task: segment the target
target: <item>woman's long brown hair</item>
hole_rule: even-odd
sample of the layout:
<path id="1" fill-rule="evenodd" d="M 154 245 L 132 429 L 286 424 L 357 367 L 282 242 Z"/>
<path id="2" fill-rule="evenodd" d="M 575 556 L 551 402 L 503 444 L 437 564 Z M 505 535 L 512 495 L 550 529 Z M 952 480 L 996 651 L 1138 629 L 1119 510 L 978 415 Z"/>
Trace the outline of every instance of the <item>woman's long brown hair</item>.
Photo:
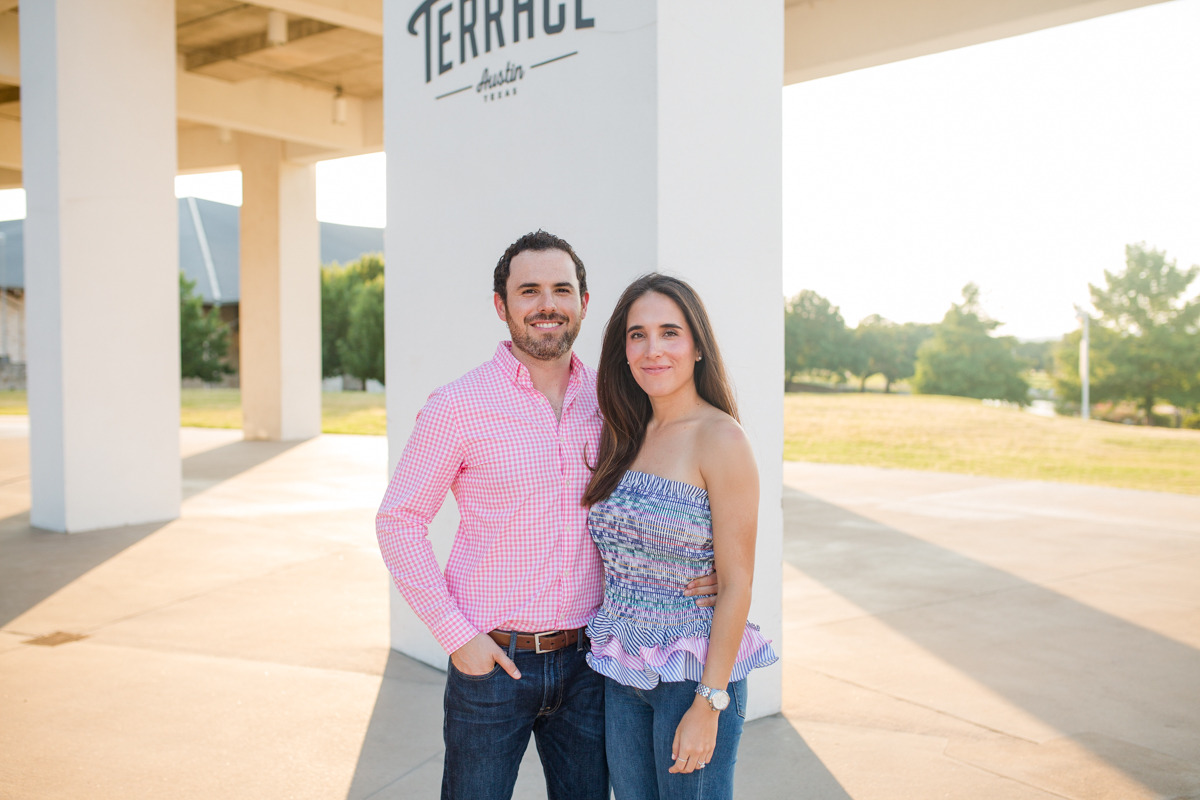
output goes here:
<path id="1" fill-rule="evenodd" d="M 682 280 L 657 273 L 650 273 L 635 280 L 622 294 L 605 328 L 597 382 L 598 401 L 604 420 L 599 452 L 591 480 L 583 496 L 582 505 L 591 506 L 608 498 L 635 459 L 642 445 L 652 413 L 650 399 L 634 378 L 626 357 L 626 337 L 629 312 L 635 301 L 649 293 L 658 293 L 671 299 L 683 313 L 701 359 L 695 364 L 694 381 L 699 397 L 738 420 L 736 403 L 705 306 L 693 288 Z"/>

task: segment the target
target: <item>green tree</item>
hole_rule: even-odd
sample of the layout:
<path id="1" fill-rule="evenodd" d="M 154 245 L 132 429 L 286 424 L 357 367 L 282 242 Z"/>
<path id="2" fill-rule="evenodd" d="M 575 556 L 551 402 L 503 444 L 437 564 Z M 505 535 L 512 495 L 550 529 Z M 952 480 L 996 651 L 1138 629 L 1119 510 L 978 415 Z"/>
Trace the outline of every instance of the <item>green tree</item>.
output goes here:
<path id="1" fill-rule="evenodd" d="M 894 375 L 885 371 L 884 375 L 888 380 L 888 385 L 885 390 L 890 391 L 891 382 L 909 379 L 915 376 L 918 353 L 923 344 L 933 336 L 934 326 L 929 324 L 909 322 L 901 325 L 897 333 L 901 343 L 902 358 L 899 363 L 899 368 Z"/>
<path id="2" fill-rule="evenodd" d="M 804 290 L 785 303 L 785 381 L 792 382 L 802 373 L 826 374 L 838 381 L 844 380 L 844 372 L 853 357 L 852 333 L 848 331 L 838 308 L 812 290 Z"/>
<path id="3" fill-rule="evenodd" d="M 952 305 L 941 323 L 934 326 L 932 337 L 921 346 L 918 352 L 913 387 L 919 393 L 998 399 L 1026 405 L 1029 386 L 1021 374 L 1025 365 L 1015 352 L 1016 342 L 1015 337 L 995 337 L 992 333 L 1001 323 L 985 317 L 979 302 L 979 288 L 972 282 L 963 288 L 963 303 Z"/>
<path id="4" fill-rule="evenodd" d="M 216 308 L 204 311 L 202 298 L 194 293 L 196 282 L 187 280 L 182 270 L 179 275 L 181 377 L 186 378 L 197 378 L 206 382 L 217 382 L 234 371 L 226 361 L 229 345 L 229 331 Z"/>
<path id="5" fill-rule="evenodd" d="M 871 375 L 880 374 L 886 379 L 885 392 L 890 392 L 891 384 L 914 376 L 918 348 L 932 333 L 931 326 L 917 323 L 896 324 L 878 315 L 872 315 L 860 321 L 854 332 L 854 346 L 857 352 L 854 362 L 857 369 L 850 370 L 860 377 L 860 391 L 865 391 L 865 382 Z"/>
<path id="6" fill-rule="evenodd" d="M 1152 408 L 1161 399 L 1183 408 L 1200 402 L 1200 299 L 1185 300 L 1186 293 L 1200 272 L 1200 265 L 1183 271 L 1163 253 L 1141 243 L 1126 246 L 1126 268 L 1118 275 L 1105 270 L 1105 287 L 1089 286 L 1092 302 L 1099 314 L 1099 324 L 1091 328 L 1092 398 L 1096 400 L 1134 400 L 1146 415 L 1146 421 L 1153 421 Z M 1078 396 L 1078 368 L 1071 371 L 1065 342 L 1061 364 L 1066 370 L 1061 388 Z M 1078 333 L 1072 336 L 1077 353 Z"/>
<path id="7" fill-rule="evenodd" d="M 1043 371 L 1052 371 L 1055 364 L 1056 353 L 1059 343 L 1053 340 L 1046 341 L 1031 341 L 1019 342 L 1015 349 L 1018 356 L 1027 362 L 1029 369 Z"/>
<path id="8" fill-rule="evenodd" d="M 385 306 L 384 297 L 384 277 L 382 274 L 355 287 L 350 310 L 350 321 L 346 337 L 338 342 L 339 357 L 345 373 L 363 380 L 374 379 L 385 385 L 384 332 Z"/>
<path id="9" fill-rule="evenodd" d="M 322 356 L 322 377 L 334 377 L 351 373 L 343 363 L 340 343 L 347 339 L 353 317 L 352 308 L 355 302 L 358 287 L 384 275 L 384 261 L 380 254 L 368 254 L 355 261 L 345 265 L 333 264 L 321 268 Z"/>
<path id="10" fill-rule="evenodd" d="M 1065 335 L 1054 352 L 1053 383 L 1058 402 L 1079 405 L 1082 400 L 1081 381 L 1079 371 L 1079 347 L 1082 334 L 1081 328 Z M 1093 403 L 1113 399 L 1099 391 L 1113 371 L 1113 366 L 1108 358 L 1118 337 L 1117 333 L 1100 325 L 1094 319 L 1090 327 L 1089 370 L 1091 379 L 1090 398 Z M 1074 413 L 1073 409 L 1066 407 L 1059 410 L 1064 413 Z"/>

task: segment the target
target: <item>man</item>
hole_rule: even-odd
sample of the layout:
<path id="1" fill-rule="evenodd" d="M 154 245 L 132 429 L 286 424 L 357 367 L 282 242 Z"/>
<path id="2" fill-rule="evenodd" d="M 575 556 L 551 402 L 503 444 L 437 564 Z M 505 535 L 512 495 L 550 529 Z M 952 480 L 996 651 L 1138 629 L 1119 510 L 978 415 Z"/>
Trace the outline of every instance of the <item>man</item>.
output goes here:
<path id="1" fill-rule="evenodd" d="M 603 597 L 603 566 L 588 533 L 581 497 L 589 479 L 588 461 L 595 459 L 602 425 L 596 401 L 595 373 L 571 352 L 589 304 L 584 264 L 566 241 L 540 230 L 522 237 L 507 249 L 493 273 L 495 311 L 509 329 L 512 342 L 500 342 L 493 359 L 433 393 L 421 411 L 376 518 L 382 555 L 401 593 L 450 656 L 445 701 L 443 799 L 483 800 L 510 798 L 531 730 L 536 738 L 551 800 L 600 800 L 609 796 L 604 742 L 603 679 L 586 665 L 586 627 Z M 449 491 L 455 493 L 461 520 L 444 575 L 438 567 L 426 529 Z M 708 595 L 715 590 L 715 575 L 696 581 L 687 594 Z M 697 601 L 712 606 L 712 597 Z"/>

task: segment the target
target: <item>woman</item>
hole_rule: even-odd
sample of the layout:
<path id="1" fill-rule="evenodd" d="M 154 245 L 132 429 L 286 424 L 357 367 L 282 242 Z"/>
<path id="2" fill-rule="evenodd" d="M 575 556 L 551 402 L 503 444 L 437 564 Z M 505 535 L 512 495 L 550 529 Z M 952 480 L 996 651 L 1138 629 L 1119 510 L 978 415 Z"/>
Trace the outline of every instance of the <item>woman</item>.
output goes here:
<path id="1" fill-rule="evenodd" d="M 751 596 L 759 496 L 756 465 L 747 437 L 738 422 L 736 407 L 705 308 L 693 289 L 681 280 L 652 273 L 633 282 L 622 295 L 605 330 L 598 380 L 598 398 L 604 421 L 600 452 L 582 503 L 591 507 L 588 527 L 605 563 L 604 605 L 587 629 L 592 644 L 587 663 L 605 676 L 606 747 L 612 783 L 617 799 L 732 798 L 734 765 L 746 707 L 746 674 L 778 660 L 769 643 L 747 619 Z M 717 563 L 722 580 L 715 608 L 698 608 L 683 592 L 689 581 L 712 570 Z"/>

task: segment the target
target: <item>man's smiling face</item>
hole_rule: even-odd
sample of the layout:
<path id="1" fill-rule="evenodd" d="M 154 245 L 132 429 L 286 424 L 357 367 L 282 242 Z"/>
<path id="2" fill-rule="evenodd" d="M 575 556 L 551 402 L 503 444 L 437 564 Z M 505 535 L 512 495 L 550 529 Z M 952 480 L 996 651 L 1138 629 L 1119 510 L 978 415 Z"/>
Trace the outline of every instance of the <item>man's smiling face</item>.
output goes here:
<path id="1" fill-rule="evenodd" d="M 537 360 L 552 361 L 569 354 L 585 316 L 589 297 L 586 293 L 581 295 L 574 263 L 569 254 L 559 249 L 540 250 L 526 250 L 513 257 L 507 282 L 507 298 L 494 297 L 497 313 L 508 325 L 514 346 Z"/>

